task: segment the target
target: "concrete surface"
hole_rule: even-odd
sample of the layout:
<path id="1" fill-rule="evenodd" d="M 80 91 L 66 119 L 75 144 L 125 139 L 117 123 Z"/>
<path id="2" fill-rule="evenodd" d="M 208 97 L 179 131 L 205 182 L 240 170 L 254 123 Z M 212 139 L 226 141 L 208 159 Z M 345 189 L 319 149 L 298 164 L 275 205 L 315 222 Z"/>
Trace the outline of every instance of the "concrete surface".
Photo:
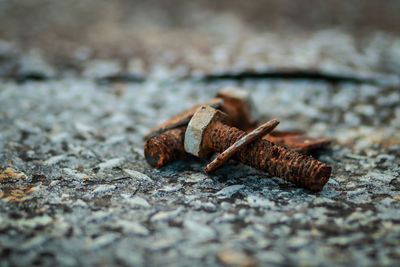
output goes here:
<path id="1" fill-rule="evenodd" d="M 278 117 L 282 122 L 278 129 L 301 129 L 313 135 L 326 136 L 333 139 L 333 147 L 316 155 L 319 159 L 332 165 L 334 169 L 332 177 L 321 194 L 313 194 L 234 162 L 210 176 L 200 173 L 206 162 L 194 159 L 178 162 L 161 170 L 152 170 L 144 161 L 142 136 L 153 126 L 186 107 L 210 98 L 224 84 L 238 84 L 232 81 L 207 84 L 189 81 L 169 82 L 156 81 L 115 86 L 102 86 L 85 79 L 65 79 L 49 82 L 28 82 L 20 86 L 12 82 L 3 82 L 0 91 L 1 120 L 0 163 L 2 167 L 0 213 L 1 265 L 49 264 L 72 265 L 118 264 L 135 265 L 216 265 L 228 263 L 246 266 L 258 264 L 329 265 L 351 264 L 367 266 L 396 264 L 400 255 L 400 201 L 399 156 L 400 92 L 395 88 L 348 84 L 328 85 L 322 82 L 258 81 L 245 81 L 239 85 L 251 89 L 258 108 L 267 117 Z"/>

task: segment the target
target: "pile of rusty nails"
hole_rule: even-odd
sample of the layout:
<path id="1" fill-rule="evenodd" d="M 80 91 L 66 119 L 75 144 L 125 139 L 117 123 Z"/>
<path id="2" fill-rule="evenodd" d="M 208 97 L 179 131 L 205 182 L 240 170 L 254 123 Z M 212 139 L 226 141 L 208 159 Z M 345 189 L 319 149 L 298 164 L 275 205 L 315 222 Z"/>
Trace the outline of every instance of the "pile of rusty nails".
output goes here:
<path id="1" fill-rule="evenodd" d="M 150 166 L 154 168 L 160 168 L 191 154 L 201 158 L 209 158 L 217 152 L 221 153 L 205 167 L 204 172 L 208 174 L 215 170 L 231 158 L 262 171 L 268 172 L 270 175 L 279 177 L 296 185 L 316 192 L 321 191 L 331 176 L 331 167 L 307 155 L 309 151 L 328 145 L 330 140 L 323 138 L 314 138 L 298 133 L 292 132 L 272 131 L 280 123 L 276 118 L 256 128 L 257 122 L 254 118 L 255 110 L 248 92 L 240 88 L 230 87 L 219 91 L 215 98 L 208 102 L 196 106 L 172 118 L 149 133 L 145 137 L 144 155 Z"/>

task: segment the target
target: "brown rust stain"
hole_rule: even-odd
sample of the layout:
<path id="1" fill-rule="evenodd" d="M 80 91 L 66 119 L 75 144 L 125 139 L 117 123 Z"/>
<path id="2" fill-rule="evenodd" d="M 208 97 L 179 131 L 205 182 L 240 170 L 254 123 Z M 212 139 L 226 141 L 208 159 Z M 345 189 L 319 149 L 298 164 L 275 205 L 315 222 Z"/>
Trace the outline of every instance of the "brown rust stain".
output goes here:
<path id="1" fill-rule="evenodd" d="M 9 167 L 3 168 L 5 167 L 0 167 L 0 183 L 7 181 L 10 179 L 26 179 L 26 175 L 22 172 L 17 172 L 13 169 Z"/>
<path id="2" fill-rule="evenodd" d="M 30 194 L 40 188 L 39 187 L 39 186 L 34 187 L 30 187 L 30 186 L 25 185 L 23 186 L 12 189 L 13 188 L 5 188 L 1 194 L 0 192 L 0 198 L 5 199 L 12 202 L 19 203 L 25 201 Z"/>
<path id="3" fill-rule="evenodd" d="M 25 181 L 26 175 L 22 172 L 18 172 L 10 167 L 0 167 L 0 181 L 1 187 L 0 198 L 12 202 L 19 203 L 25 201 L 30 194 L 39 188 L 39 186 L 34 187 L 27 185 L 22 185 L 19 183 L 15 183 L 15 181 Z"/>

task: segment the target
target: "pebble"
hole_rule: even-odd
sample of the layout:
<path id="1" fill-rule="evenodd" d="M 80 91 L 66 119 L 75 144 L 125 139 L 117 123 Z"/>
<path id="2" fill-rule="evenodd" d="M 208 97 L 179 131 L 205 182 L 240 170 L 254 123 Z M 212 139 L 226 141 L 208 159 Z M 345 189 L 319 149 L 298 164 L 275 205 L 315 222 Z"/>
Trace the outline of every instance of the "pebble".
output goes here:
<path id="1" fill-rule="evenodd" d="M 203 202 L 199 200 L 197 200 L 190 203 L 193 207 L 197 209 L 201 209 L 212 212 L 217 210 L 217 208 L 213 203 L 209 202 Z"/>
<path id="2" fill-rule="evenodd" d="M 26 219 L 20 220 L 16 223 L 17 227 L 22 229 L 24 228 L 28 228 L 33 229 L 37 227 L 44 226 L 48 225 L 53 222 L 53 219 L 49 216 L 45 215 L 43 216 L 38 216 L 31 219 Z"/>
<path id="3" fill-rule="evenodd" d="M 124 161 L 124 159 L 122 158 L 116 158 L 105 161 L 99 164 L 98 163 L 98 168 L 99 166 L 100 170 L 104 170 L 107 169 L 121 166 Z"/>
<path id="4" fill-rule="evenodd" d="M 133 170 L 127 169 L 123 169 L 123 171 L 131 177 L 131 178 L 139 180 L 148 182 L 153 183 L 153 180 L 148 176 L 140 172 Z"/>
<path id="5" fill-rule="evenodd" d="M 234 194 L 238 192 L 243 188 L 244 188 L 244 185 L 233 185 L 224 188 L 216 193 L 215 195 L 220 198 L 228 198 L 232 196 Z"/>
<path id="6" fill-rule="evenodd" d="M 22 252 L 28 252 L 31 250 L 36 249 L 43 245 L 47 240 L 48 239 L 44 236 L 36 236 L 24 242 L 19 246 L 18 250 Z"/>
<path id="7" fill-rule="evenodd" d="M 148 229 L 139 223 L 137 222 L 128 221 L 124 220 L 118 220 L 115 224 L 116 227 L 122 227 L 124 233 L 128 233 L 129 234 L 131 233 L 142 236 L 146 236 L 150 233 Z"/>
<path id="8" fill-rule="evenodd" d="M 217 256 L 219 260 L 220 261 L 224 264 L 231 266 L 232 266 L 253 267 L 258 265 L 257 261 L 251 257 L 247 256 L 244 252 L 230 249 L 229 249 L 219 252 Z"/>
<path id="9" fill-rule="evenodd" d="M 149 202 L 145 199 L 144 198 L 137 196 L 133 196 L 135 197 L 126 197 L 125 201 L 130 207 L 135 208 L 149 208 L 150 206 Z"/>
<path id="10" fill-rule="evenodd" d="M 213 239 L 217 236 L 215 232 L 212 228 L 208 226 L 190 219 L 186 219 L 184 222 L 184 227 L 189 231 L 189 235 L 191 235 L 191 239 L 195 241 L 196 243 L 200 243 L 208 241 Z"/>
<path id="11" fill-rule="evenodd" d="M 61 161 L 63 161 L 67 159 L 67 155 L 56 155 L 58 156 L 54 156 L 49 158 L 43 162 L 43 165 L 48 165 L 48 166 L 56 164 Z"/>
<path id="12" fill-rule="evenodd" d="M 256 195 L 251 195 L 247 197 L 247 199 L 249 206 L 253 208 L 256 207 L 270 208 L 269 209 L 276 207 L 274 202 L 269 200 L 270 199 L 263 198 Z"/>
<path id="13" fill-rule="evenodd" d="M 93 240 L 89 240 L 88 244 L 90 248 L 90 249 L 95 250 L 101 249 L 110 245 L 115 242 L 118 238 L 116 234 L 111 233 L 107 233 L 97 237 Z"/>
<path id="14" fill-rule="evenodd" d="M 163 192 L 170 193 L 178 191 L 184 187 L 180 184 L 176 184 L 178 185 L 172 185 L 166 186 L 158 190 L 158 191 Z"/>
<path id="15" fill-rule="evenodd" d="M 81 181 L 88 179 L 90 176 L 83 173 L 81 173 L 75 170 L 68 168 L 63 168 L 62 170 L 66 175 L 78 180 Z"/>
<path id="16" fill-rule="evenodd" d="M 178 209 L 170 211 L 159 212 L 152 216 L 151 219 L 152 222 L 168 221 L 175 218 L 176 217 L 180 215 L 183 211 L 183 209 L 182 208 L 178 208 Z"/>
<path id="17" fill-rule="evenodd" d="M 204 180 L 208 179 L 208 176 L 204 174 L 200 173 L 195 173 L 188 176 L 188 177 L 184 179 L 186 182 L 190 182 L 197 183 L 202 181 L 206 181 Z"/>
<path id="18" fill-rule="evenodd" d="M 114 185 L 100 185 L 96 187 L 95 188 L 92 192 L 92 193 L 87 196 L 94 196 L 98 197 L 103 196 L 109 194 L 111 194 L 117 187 Z"/>

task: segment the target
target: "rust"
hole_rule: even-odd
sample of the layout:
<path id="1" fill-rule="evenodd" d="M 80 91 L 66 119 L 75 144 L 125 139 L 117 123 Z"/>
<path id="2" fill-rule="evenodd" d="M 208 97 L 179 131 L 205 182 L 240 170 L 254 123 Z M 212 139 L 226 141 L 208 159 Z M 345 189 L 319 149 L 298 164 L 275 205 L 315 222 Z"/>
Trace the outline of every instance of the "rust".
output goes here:
<path id="1" fill-rule="evenodd" d="M 217 93 L 217 97 L 222 99 L 225 103 L 221 106 L 220 110 L 228 114 L 232 121 L 231 125 L 243 130 L 248 130 L 256 128 L 257 122 L 256 117 L 258 117 L 258 113 L 252 101 L 248 92 L 239 88 L 233 87 L 228 87 L 221 90 Z"/>
<path id="2" fill-rule="evenodd" d="M 326 138 L 316 138 L 305 135 L 300 133 L 292 132 L 275 131 L 270 134 L 263 137 L 265 139 L 275 144 L 289 148 L 298 152 L 306 153 L 312 150 L 318 149 L 330 144 L 330 140 Z"/>
<path id="3" fill-rule="evenodd" d="M 192 108 L 185 111 L 177 115 L 176 115 L 164 123 L 149 132 L 143 139 L 147 140 L 169 130 L 177 128 L 181 126 L 186 126 L 198 108 L 204 105 L 208 105 L 215 108 L 220 108 L 223 104 L 224 103 L 222 99 L 218 98 L 215 98 L 210 101 L 202 104 L 197 105 Z"/>
<path id="4" fill-rule="evenodd" d="M 160 168 L 168 164 L 183 158 L 186 154 L 184 147 L 184 138 L 186 126 L 182 126 L 175 129 L 172 129 L 162 133 L 159 135 L 148 140 L 147 141 L 144 147 L 144 152 L 145 158 L 149 165 L 154 168 Z"/>
<path id="5" fill-rule="evenodd" d="M 188 154 L 184 150 L 184 138 L 186 126 L 166 131 L 157 136 L 147 140 L 144 150 L 145 158 L 152 168 L 160 168 L 183 158 Z M 323 147 L 331 142 L 325 138 L 312 138 L 302 134 L 289 132 L 273 131 L 272 133 L 265 136 L 262 139 L 269 141 L 277 145 L 283 146 L 301 153 L 306 153 L 311 150 Z M 313 140 L 309 142 L 304 142 L 304 140 Z M 168 143 L 164 141 L 168 139 Z"/>
<path id="6" fill-rule="evenodd" d="M 301 187 L 314 191 L 321 191 L 326 183 L 329 179 L 331 174 L 331 167 L 326 164 L 308 156 L 300 154 L 294 151 L 281 146 L 276 145 L 269 141 L 264 139 L 260 139 L 241 149 L 233 157 L 242 163 L 250 166 L 262 171 L 268 172 L 270 175 L 279 177 L 291 182 Z M 222 123 L 217 120 L 212 120 L 208 126 L 204 128 L 201 144 L 204 150 L 212 150 L 216 152 L 223 152 L 246 135 L 246 132 L 240 130 Z"/>
<path id="7" fill-rule="evenodd" d="M 221 166 L 233 156 L 239 149 L 243 148 L 258 138 L 265 135 L 270 132 L 279 124 L 279 120 L 273 119 L 263 124 L 256 129 L 247 134 L 236 142 L 223 152 L 216 158 L 212 162 L 208 164 L 204 170 L 205 173 L 209 173 L 215 170 Z"/>
<path id="8" fill-rule="evenodd" d="M 225 90 L 221 90 L 217 95 L 217 97 L 206 103 L 198 105 L 175 116 L 163 124 L 150 131 L 144 138 L 146 141 L 144 148 L 145 157 L 150 166 L 154 168 L 160 168 L 175 161 L 183 158 L 186 154 L 184 150 L 184 137 L 186 126 L 198 108 L 204 105 L 208 105 L 221 110 L 226 111 L 228 115 L 227 122 L 230 125 L 238 127 L 241 129 L 246 130 L 254 128 L 256 121 L 251 119 L 252 107 L 247 95 L 243 94 L 238 94 L 236 89 L 232 91 L 231 88 L 225 88 Z"/>
<path id="9" fill-rule="evenodd" d="M 160 168 L 175 161 L 182 159 L 187 154 L 184 150 L 184 136 L 186 127 L 196 110 L 203 105 L 210 105 L 224 111 L 228 116 L 228 124 L 245 131 L 253 130 L 257 122 L 252 117 L 252 111 L 251 102 L 245 96 L 241 97 L 232 93 L 228 90 L 221 90 L 217 95 L 217 97 L 206 103 L 198 105 L 180 114 L 175 116 L 163 124 L 153 130 L 145 136 L 146 144 L 144 148 L 145 157 L 150 166 L 154 168 Z M 277 144 L 297 151 L 302 153 L 306 153 L 312 149 L 316 149 L 329 144 L 329 140 L 322 138 L 313 138 L 297 133 L 275 131 L 270 134 L 262 138 Z"/>

